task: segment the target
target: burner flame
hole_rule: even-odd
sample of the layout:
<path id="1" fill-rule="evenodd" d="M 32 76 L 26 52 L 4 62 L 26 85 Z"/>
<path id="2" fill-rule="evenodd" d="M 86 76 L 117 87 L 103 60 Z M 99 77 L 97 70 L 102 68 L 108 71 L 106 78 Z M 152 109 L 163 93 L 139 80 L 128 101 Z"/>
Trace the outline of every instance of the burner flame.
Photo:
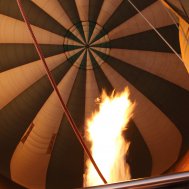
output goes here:
<path id="1" fill-rule="evenodd" d="M 96 162 L 105 178 L 109 183 L 124 181 L 130 179 L 130 171 L 129 166 L 126 162 L 126 156 L 130 143 L 124 139 L 122 132 L 126 130 L 126 126 L 132 116 L 134 105 L 129 99 L 129 91 L 126 87 L 123 92 L 115 94 L 115 91 L 112 92 L 111 96 L 108 96 L 104 91 L 101 96 L 96 101 L 99 105 L 99 111 L 95 112 L 89 120 L 87 121 L 86 136 L 87 139 L 91 145 L 91 153 Z M 86 169 L 84 177 L 84 186 L 91 186 L 104 184 L 99 177 L 89 159 L 86 162 Z"/>

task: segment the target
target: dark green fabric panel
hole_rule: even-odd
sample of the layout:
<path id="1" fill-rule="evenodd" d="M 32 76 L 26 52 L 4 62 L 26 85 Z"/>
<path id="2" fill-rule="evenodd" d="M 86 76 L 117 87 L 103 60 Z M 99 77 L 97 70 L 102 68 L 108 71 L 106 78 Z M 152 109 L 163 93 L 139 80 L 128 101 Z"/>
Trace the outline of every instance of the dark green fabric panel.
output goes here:
<path id="1" fill-rule="evenodd" d="M 149 150 L 145 142 L 133 120 L 131 120 L 128 124 L 128 128 L 124 133 L 125 138 L 126 140 L 131 142 L 126 159 L 130 166 L 131 175 L 133 179 L 136 178 L 141 178 L 146 177 L 151 175 L 152 163 L 151 155 Z M 107 94 L 111 94 L 113 90 L 113 87 L 104 74 L 100 67 L 95 64 L 97 64 L 92 54 L 90 54 L 91 56 L 91 60 L 93 61 L 95 77 L 100 91 L 102 92 L 102 89 L 104 89 L 109 93 Z"/>
<path id="2" fill-rule="evenodd" d="M 130 142 L 130 144 L 127 156 L 126 155 L 126 159 L 128 163 L 130 166 L 130 171 L 132 179 L 134 179 L 148 177 L 151 175 L 152 165 L 152 161 L 151 154 L 148 147 L 145 142 L 144 139 L 133 120 L 132 120 L 128 123 L 128 127 L 127 129 L 124 133 L 125 139 Z"/>
<path id="3" fill-rule="evenodd" d="M 84 153 L 82 148 L 68 122 L 66 117 L 64 116 L 55 142 L 50 162 L 47 174 L 47 189 L 62 188 L 67 189 L 72 188 L 82 187 L 83 182 L 84 164 Z M 77 126 L 82 134 L 83 135 L 84 118 L 85 112 L 85 92 L 86 74 L 86 70 L 82 69 L 79 69 L 78 73 L 71 92 L 67 106 Z"/>
<path id="4" fill-rule="evenodd" d="M 67 45 L 63 45 L 64 51 L 64 52 L 78 49 L 83 48 L 82 46 L 75 45 L 71 45 L 65 44 Z"/>
<path id="5" fill-rule="evenodd" d="M 89 42 L 93 33 L 94 29 L 96 25 L 97 24 L 93 22 L 89 22 L 89 29 L 88 38 L 88 42 Z"/>
<path id="6" fill-rule="evenodd" d="M 81 49 L 79 52 L 74 55 L 69 57 L 68 59 L 71 64 L 73 64 L 79 57 L 82 53 L 83 53 L 84 49 Z"/>
<path id="7" fill-rule="evenodd" d="M 189 109 L 189 92 L 186 90 L 170 82 L 150 73 L 133 66 L 127 63 L 112 57 L 110 57 L 105 61 L 120 74 L 138 90 L 152 102 L 156 106 L 174 123 L 180 132 L 183 137 L 183 142 L 181 151 L 181 155 L 188 150 L 189 144 L 188 135 L 189 137 L 189 119 L 188 115 Z M 101 53 L 97 53 L 101 56 L 102 58 Z"/>
<path id="8" fill-rule="evenodd" d="M 189 1 L 187 0 L 180 0 L 182 6 L 184 11 L 186 14 L 189 20 Z"/>
<path id="9" fill-rule="evenodd" d="M 96 22 L 98 17 L 100 13 L 101 8 L 104 1 L 105 0 L 89 0 L 89 21 Z"/>
<path id="10" fill-rule="evenodd" d="M 89 41 L 91 37 L 95 27 L 97 20 L 98 16 L 99 16 L 102 5 L 104 1 L 105 0 L 89 0 L 89 19 L 90 23 L 89 28 L 89 39 L 88 37 Z"/>
<path id="11" fill-rule="evenodd" d="M 92 43 L 96 41 L 104 36 L 108 33 L 108 32 L 104 29 L 100 31 L 94 38 L 91 42 Z"/>
<path id="12" fill-rule="evenodd" d="M 39 57 L 35 48 L 33 44 L 0 44 L 0 54 L 1 52 L 0 61 L 0 72 L 6 71 L 6 70 L 14 68 L 31 62 L 35 61 L 39 59 Z M 47 57 L 63 53 L 63 46 L 61 45 L 40 45 L 43 53 L 45 57 Z"/>
<path id="13" fill-rule="evenodd" d="M 90 51 L 89 50 L 89 54 L 92 62 L 94 74 L 95 74 L 95 78 L 97 83 L 98 88 L 101 94 L 103 89 L 107 92 L 107 94 L 111 95 L 110 94 L 112 93 L 113 89 L 113 87 L 110 82 L 107 78 L 106 76 L 98 64 L 96 60 Z"/>
<path id="14" fill-rule="evenodd" d="M 116 27 L 118 26 L 125 21 L 129 19 L 138 13 L 136 11 L 128 1 L 124 0 L 117 9 L 108 20 L 103 27 L 104 29 L 104 31 L 102 31 L 94 38 L 93 42 L 99 39 Z M 147 7 L 148 6 L 157 1 L 158 0 L 132 0 L 132 1 L 137 7 L 140 11 L 141 11 Z M 107 32 L 104 32 L 105 31 Z"/>
<path id="15" fill-rule="evenodd" d="M 83 28 L 82 22 L 76 24 L 75 25 L 77 29 L 81 35 L 81 36 L 85 43 L 86 41 L 86 40 Z"/>
<path id="16" fill-rule="evenodd" d="M 39 80 L 19 95 L 6 106 L 0 110 L 0 126 L 1 124 L 0 131 L 0 147 L 1 151 L 0 162 L 0 174 L 7 176 L 5 177 L 10 177 L 10 173 L 9 166 L 12 155 L 16 147 L 24 133 L 38 112 L 53 90 L 51 85 L 46 75 Z M 52 73 L 57 84 L 64 76 L 67 72 L 71 66 L 70 62 L 65 62 L 58 67 L 53 70 Z"/>
<path id="17" fill-rule="evenodd" d="M 91 50 L 97 54 L 98 57 L 100 53 L 100 56 L 105 62 L 107 58 L 108 60 L 109 55 L 101 52 L 95 49 L 93 49 Z"/>
<path id="18" fill-rule="evenodd" d="M 165 0 L 163 1 L 167 1 L 166 2 L 174 11 L 178 13 L 178 15 L 182 17 L 185 21 L 189 23 L 189 18 L 187 14 L 188 13 L 183 10 L 181 10 L 173 4 L 172 4 L 170 0 Z"/>
<path id="19" fill-rule="evenodd" d="M 126 0 L 124 0 L 116 10 L 105 24 L 104 27 L 108 32 L 110 31 L 132 17 L 137 14 L 136 10 L 134 9 L 130 3 Z M 132 0 L 133 4 L 141 11 L 152 4 L 153 3 L 157 1 L 158 0 Z"/>
<path id="20" fill-rule="evenodd" d="M 76 25 L 78 30 L 80 33 L 83 39 L 85 40 L 85 38 L 83 28 L 81 24 L 80 18 L 79 15 L 75 1 L 76 0 L 59 0 L 60 3 L 63 8 L 69 17 L 72 22 L 72 23 Z"/>
<path id="21" fill-rule="evenodd" d="M 91 46 L 91 47 L 95 47 L 106 48 L 111 48 L 111 44 L 108 42 L 104 43 L 103 43 L 92 45 Z"/>
<path id="22" fill-rule="evenodd" d="M 87 51 L 86 49 L 82 60 L 79 68 L 82 69 L 86 69 L 87 59 Z"/>
<path id="23" fill-rule="evenodd" d="M 58 0 L 60 3 L 62 7 L 69 17 L 73 24 L 79 23 L 80 21 L 80 19 L 77 9 L 75 2 L 75 0 Z"/>
<path id="24" fill-rule="evenodd" d="M 54 19 L 45 12 L 31 1 L 27 0 L 22 0 L 22 4 L 28 18 L 31 23 L 32 24 L 39 27 L 47 30 L 57 34 L 63 36 L 66 34 L 66 29 L 61 25 Z M 3 14 L 23 21 L 23 19 L 19 10 L 16 0 L 0 0 L 0 14 Z"/>
<path id="25" fill-rule="evenodd" d="M 82 44 L 84 43 L 71 32 L 68 30 L 65 37 L 66 37 L 78 42 L 78 43 Z"/>
<path id="26" fill-rule="evenodd" d="M 156 51 L 159 52 L 172 52 L 172 51 L 162 39 L 156 34 L 154 30 L 150 30 L 141 33 L 135 34 L 121 38 L 120 38 L 110 41 L 111 45 L 111 49 L 112 48 L 129 49 L 134 50 Z M 179 40 L 178 29 L 174 26 L 176 25 L 171 25 L 169 26 L 163 27 L 158 29 L 158 30 L 162 35 L 172 46 L 178 53 L 180 53 L 180 49 Z"/>

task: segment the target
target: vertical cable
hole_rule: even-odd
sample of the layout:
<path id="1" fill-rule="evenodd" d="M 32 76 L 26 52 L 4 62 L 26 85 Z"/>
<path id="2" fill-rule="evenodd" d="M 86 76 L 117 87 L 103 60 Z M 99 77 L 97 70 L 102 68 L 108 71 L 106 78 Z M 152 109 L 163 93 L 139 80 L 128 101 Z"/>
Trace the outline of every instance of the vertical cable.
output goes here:
<path id="1" fill-rule="evenodd" d="M 84 150 L 88 156 L 95 169 L 100 177 L 104 183 L 105 184 L 107 184 L 107 182 L 97 165 L 91 154 L 84 141 L 71 115 L 62 98 L 55 81 L 47 65 L 45 58 L 41 49 L 34 34 L 29 21 L 27 17 L 20 1 L 21 0 L 17 0 L 17 3 L 23 18 L 25 22 L 33 40 L 34 45 L 39 56 L 44 66 L 46 73 L 51 84 L 59 99 L 62 107 L 69 122 L 71 127 L 73 130 L 77 138 Z"/>

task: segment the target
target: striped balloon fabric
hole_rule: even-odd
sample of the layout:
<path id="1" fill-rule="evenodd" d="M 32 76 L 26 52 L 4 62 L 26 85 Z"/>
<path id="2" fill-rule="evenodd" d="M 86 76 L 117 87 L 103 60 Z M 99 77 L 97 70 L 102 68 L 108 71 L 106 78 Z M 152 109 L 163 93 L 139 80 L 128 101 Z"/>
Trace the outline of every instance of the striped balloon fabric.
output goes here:
<path id="1" fill-rule="evenodd" d="M 32 26 L 34 33 L 46 59 L 49 68 L 56 82 L 61 95 L 80 131 L 83 135 L 86 121 L 97 106 L 94 102 L 104 88 L 109 95 L 114 89 L 118 92 L 123 90 L 127 86 L 130 91 L 130 98 L 136 105 L 132 119 L 125 134 L 125 138 L 131 142 L 128 155 L 124 159 L 129 163 L 132 179 L 164 174 L 179 161 L 187 152 L 189 148 L 189 76 L 183 63 L 178 57 L 180 50 L 178 30 L 160 0 L 131 0 L 140 12 L 136 10 L 128 0 L 22 0 L 23 7 Z M 33 45 L 32 39 L 23 20 L 16 1 L 10 0 L 0 0 L 0 174 L 28 188 L 37 189 L 72 188 L 81 187 L 83 183 L 84 165 L 85 156 L 82 148 L 71 129 L 56 95 L 49 81 L 42 64 Z M 176 52 L 174 53 L 141 15 L 141 13 L 157 30 Z"/>

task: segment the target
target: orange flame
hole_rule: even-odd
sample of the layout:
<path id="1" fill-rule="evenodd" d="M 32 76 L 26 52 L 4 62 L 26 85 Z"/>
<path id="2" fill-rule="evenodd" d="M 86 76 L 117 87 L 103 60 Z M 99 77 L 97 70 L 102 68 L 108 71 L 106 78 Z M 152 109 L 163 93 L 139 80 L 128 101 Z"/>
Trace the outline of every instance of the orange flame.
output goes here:
<path id="1" fill-rule="evenodd" d="M 126 128 L 126 126 L 130 118 L 131 118 L 134 106 L 129 99 L 129 90 L 126 88 L 124 91 L 115 95 L 113 91 L 112 95 L 109 97 L 104 91 L 101 97 L 101 101 L 99 105 L 99 111 L 94 113 L 91 119 L 88 120 L 87 123 L 86 133 L 87 139 L 91 144 L 91 151 L 92 155 L 100 169 L 106 180 L 110 183 L 127 180 L 131 179 L 130 178 L 130 174 L 129 165 L 125 162 L 125 157 L 129 147 L 129 143 L 123 138 L 122 133 Z M 91 186 L 104 184 L 101 180 L 90 161 L 91 160 L 86 160 L 86 171 L 84 177 L 84 186 Z"/>

